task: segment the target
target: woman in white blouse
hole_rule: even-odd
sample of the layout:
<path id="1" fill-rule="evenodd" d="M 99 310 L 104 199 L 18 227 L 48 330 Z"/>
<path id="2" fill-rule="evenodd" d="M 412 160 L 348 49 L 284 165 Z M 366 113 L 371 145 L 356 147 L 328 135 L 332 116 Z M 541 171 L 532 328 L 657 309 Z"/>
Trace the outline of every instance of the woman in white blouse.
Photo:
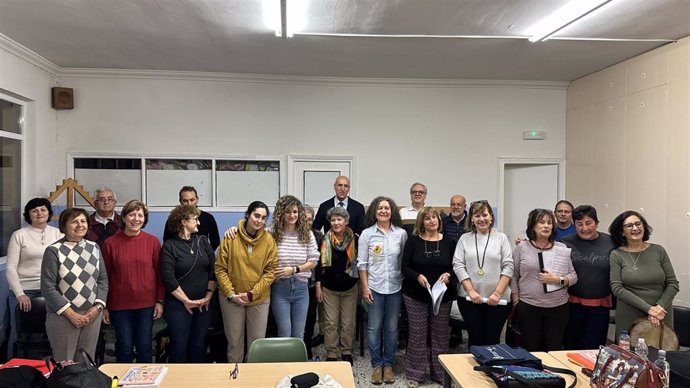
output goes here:
<path id="1" fill-rule="evenodd" d="M 460 284 L 458 306 L 468 328 L 468 345 L 493 345 L 499 343 L 502 329 L 512 308 L 510 300 L 510 282 L 514 268 L 511 247 L 506 235 L 493 229 L 494 217 L 491 206 L 486 200 L 471 203 L 466 223 L 467 232 L 461 236 L 454 254 L 453 267 Z"/>
<path id="2" fill-rule="evenodd" d="M 8 359 L 13 357 L 13 346 L 17 339 L 16 323 L 16 306 L 26 312 L 31 310 L 31 298 L 41 296 L 40 287 L 41 265 L 45 248 L 64 236 L 57 228 L 47 225 L 53 214 L 51 203 L 45 198 L 32 198 L 25 206 L 23 215 L 27 225 L 12 234 L 7 247 L 7 263 L 6 274 L 10 289 L 9 296 L 10 324 L 12 328 L 8 344 Z"/>
<path id="3" fill-rule="evenodd" d="M 368 305 L 368 343 L 373 371 L 371 380 L 373 384 L 393 383 L 394 379 L 393 367 L 398 337 L 398 318 L 402 302 L 402 276 L 401 268 L 403 249 L 408 235 L 402 227 L 402 223 L 397 206 L 391 198 L 381 196 L 374 199 L 367 210 L 365 221 L 369 227 L 362 232 L 358 245 L 358 266 L 363 299 Z M 381 351 L 381 333 L 383 327 L 383 357 Z"/>

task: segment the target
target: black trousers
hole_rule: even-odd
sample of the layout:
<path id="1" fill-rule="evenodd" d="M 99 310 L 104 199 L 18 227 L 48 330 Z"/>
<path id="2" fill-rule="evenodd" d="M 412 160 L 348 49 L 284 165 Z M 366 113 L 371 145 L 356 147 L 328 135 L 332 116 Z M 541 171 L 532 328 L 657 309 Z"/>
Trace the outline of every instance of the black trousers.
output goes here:
<path id="1" fill-rule="evenodd" d="M 569 303 L 570 315 L 565 335 L 564 342 L 565 348 L 570 350 L 591 349 L 598 349 L 600 345 L 606 345 L 609 325 L 609 320 L 610 310 L 608 307 L 596 306 L 586 306 L 576 303 Z"/>
<path id="2" fill-rule="evenodd" d="M 569 307 L 568 303 L 556 307 L 548 308 L 533 306 L 521 300 L 516 306 L 516 315 L 522 335 L 521 340 L 521 346 L 530 351 L 548 351 L 561 350 L 564 336 L 569 317 Z"/>
<path id="3" fill-rule="evenodd" d="M 309 289 L 309 304 L 308 308 L 304 334 L 304 340 L 307 350 L 309 359 L 313 359 L 313 354 L 312 350 L 313 346 L 313 341 L 317 312 L 317 303 L 315 293 L 315 287 L 311 286 Z"/>
<path id="4" fill-rule="evenodd" d="M 463 318 L 467 325 L 468 337 L 468 346 L 477 345 L 494 345 L 500 343 L 500 336 L 508 316 L 511 312 L 512 306 L 510 303 L 506 306 L 491 306 L 487 304 L 475 304 L 466 300 L 462 297 L 458 299 L 458 306 Z"/>

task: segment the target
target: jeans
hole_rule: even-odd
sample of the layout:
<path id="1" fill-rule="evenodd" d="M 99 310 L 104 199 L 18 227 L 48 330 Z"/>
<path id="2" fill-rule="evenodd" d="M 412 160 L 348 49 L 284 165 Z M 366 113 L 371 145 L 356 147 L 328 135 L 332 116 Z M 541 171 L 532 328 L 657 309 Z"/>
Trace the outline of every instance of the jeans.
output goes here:
<path id="1" fill-rule="evenodd" d="M 303 339 L 309 302 L 309 294 L 307 282 L 301 281 L 295 278 L 288 278 L 275 281 L 271 288 L 271 307 L 276 323 L 278 331 L 278 337 L 295 337 Z"/>
<path id="2" fill-rule="evenodd" d="M 121 310 L 109 310 L 110 320 L 115 330 L 116 336 L 115 353 L 116 351 L 116 362 L 121 363 L 129 363 L 133 362 L 135 355 L 134 349 L 136 348 L 136 359 L 138 363 L 150 363 L 153 361 L 152 354 L 152 331 L 154 306 L 146 308 Z"/>
<path id="3" fill-rule="evenodd" d="M 610 308 L 601 306 L 584 306 L 578 303 L 569 303 L 570 313 L 564 341 L 565 348 L 570 350 L 585 349 L 596 349 L 601 345 L 606 345 L 609 323 Z"/>
<path id="4" fill-rule="evenodd" d="M 371 363 L 372 367 L 385 366 L 393 366 L 395 359 L 395 353 L 397 349 L 398 331 L 398 320 L 402 302 L 402 291 L 391 294 L 380 294 L 372 290 L 373 303 L 368 306 L 368 320 L 367 335 L 368 345 L 371 357 Z M 381 331 L 383 327 L 383 358 L 381 355 Z"/>
<path id="5" fill-rule="evenodd" d="M 16 306 L 18 305 L 18 301 L 13 291 L 11 289 L 9 292 L 9 302 L 8 304 L 10 321 L 9 322 L 11 329 L 7 347 L 7 356 L 8 360 L 14 357 L 14 345 L 17 339 L 18 335 L 16 324 Z M 41 290 L 24 290 L 25 295 L 30 298 L 39 297 L 41 296 Z"/>
<path id="6" fill-rule="evenodd" d="M 186 310 L 183 303 L 169 294 L 166 298 L 164 308 L 164 318 L 166 321 L 170 336 L 169 355 L 169 362 L 174 363 L 203 363 L 206 352 L 206 338 L 211 322 L 213 315 L 211 309 L 201 312 L 198 308 L 192 309 L 192 315 Z"/>

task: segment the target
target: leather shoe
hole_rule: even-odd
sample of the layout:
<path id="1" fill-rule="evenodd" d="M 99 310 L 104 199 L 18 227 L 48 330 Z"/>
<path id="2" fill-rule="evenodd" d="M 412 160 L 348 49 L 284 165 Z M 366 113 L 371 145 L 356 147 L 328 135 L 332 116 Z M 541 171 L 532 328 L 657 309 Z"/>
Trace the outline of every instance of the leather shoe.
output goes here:
<path id="1" fill-rule="evenodd" d="M 342 361 L 346 361 L 353 365 L 353 356 L 350 354 L 345 354 L 341 356 Z"/>
<path id="2" fill-rule="evenodd" d="M 372 384 L 377 385 L 378 385 L 382 384 L 383 380 L 383 370 L 382 366 L 378 366 L 373 369 L 371 379 Z"/>
<path id="3" fill-rule="evenodd" d="M 393 383 L 395 379 L 394 374 L 392 367 L 388 366 L 385 366 L 383 372 L 383 381 L 387 384 L 391 384 Z"/>

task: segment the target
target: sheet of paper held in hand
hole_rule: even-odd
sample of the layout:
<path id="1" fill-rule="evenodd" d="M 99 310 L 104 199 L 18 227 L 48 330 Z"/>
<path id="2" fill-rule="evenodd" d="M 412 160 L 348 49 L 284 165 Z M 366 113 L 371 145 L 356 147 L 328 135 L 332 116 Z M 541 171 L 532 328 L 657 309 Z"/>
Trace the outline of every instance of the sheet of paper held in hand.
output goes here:
<path id="1" fill-rule="evenodd" d="M 428 292 L 431 296 L 433 307 L 434 316 L 438 314 L 443 297 L 448 287 L 443 283 L 437 280 L 433 287 L 427 287 Z"/>
<path id="2" fill-rule="evenodd" d="M 543 251 L 544 269 L 553 274 L 559 276 L 563 276 L 567 274 L 569 270 L 569 264 L 571 261 L 570 257 L 571 253 L 571 248 L 556 246 L 551 251 Z M 547 292 L 552 292 L 560 289 L 566 286 L 558 284 L 546 284 Z"/>

